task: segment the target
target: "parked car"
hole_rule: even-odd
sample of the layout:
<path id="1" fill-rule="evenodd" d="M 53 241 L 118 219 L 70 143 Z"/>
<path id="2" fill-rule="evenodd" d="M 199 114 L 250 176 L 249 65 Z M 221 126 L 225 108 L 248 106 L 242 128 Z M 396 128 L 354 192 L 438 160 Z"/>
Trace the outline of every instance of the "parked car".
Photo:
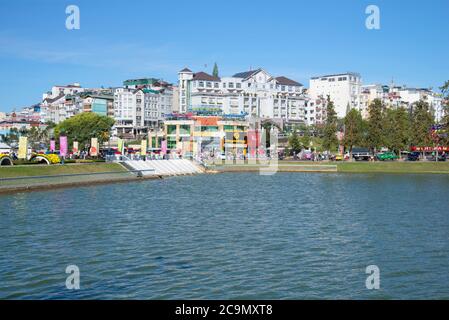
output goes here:
<path id="1" fill-rule="evenodd" d="M 408 153 L 407 158 L 408 161 L 419 161 L 420 159 L 420 152 L 415 152 L 417 151 Z"/>
<path id="2" fill-rule="evenodd" d="M 357 161 L 368 161 L 371 159 L 371 155 L 368 149 L 362 148 L 353 148 L 352 153 L 352 157 Z"/>
<path id="3" fill-rule="evenodd" d="M 398 157 L 395 153 L 391 152 L 384 152 L 382 153 L 378 153 L 376 156 L 379 161 L 385 161 L 390 160 L 392 161 L 398 159 Z"/>
<path id="4" fill-rule="evenodd" d="M 334 161 L 342 161 L 344 160 L 344 156 L 342 154 L 338 154 L 334 156 Z"/>
<path id="5" fill-rule="evenodd" d="M 300 160 L 304 160 L 308 161 L 313 159 L 313 154 L 310 152 L 304 152 L 300 155 L 299 159 L 300 157 Z"/>
<path id="6" fill-rule="evenodd" d="M 443 162 L 447 160 L 447 158 L 446 154 L 440 154 L 439 152 L 438 156 L 438 160 L 439 162 Z M 427 160 L 435 162 L 436 160 L 436 155 L 432 155 L 428 157 L 427 156 Z"/>

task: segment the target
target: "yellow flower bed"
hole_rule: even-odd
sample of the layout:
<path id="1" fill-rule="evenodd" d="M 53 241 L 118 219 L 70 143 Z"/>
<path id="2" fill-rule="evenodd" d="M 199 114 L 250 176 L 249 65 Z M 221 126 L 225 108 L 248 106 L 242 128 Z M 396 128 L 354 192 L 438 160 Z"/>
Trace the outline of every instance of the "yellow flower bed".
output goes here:
<path id="1" fill-rule="evenodd" d="M 59 164 L 61 161 L 59 156 L 55 154 L 34 154 L 31 159 L 33 159 L 37 157 L 42 157 L 46 159 L 51 163 L 49 164 Z"/>
<path id="2" fill-rule="evenodd" d="M 4 154 L 0 154 L 0 159 L 4 158 L 2 157 L 6 157 L 9 155 Z"/>

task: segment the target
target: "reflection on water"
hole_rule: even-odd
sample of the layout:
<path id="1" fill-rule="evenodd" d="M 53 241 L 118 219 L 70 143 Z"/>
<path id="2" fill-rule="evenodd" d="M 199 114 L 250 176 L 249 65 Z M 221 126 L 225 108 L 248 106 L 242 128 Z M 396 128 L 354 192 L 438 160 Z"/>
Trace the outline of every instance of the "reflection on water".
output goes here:
<path id="1" fill-rule="evenodd" d="M 449 212 L 448 203 L 449 177 L 437 175 L 351 175 L 329 174 L 278 174 L 271 176 L 239 173 L 176 178 L 138 183 L 119 184 L 0 196 L 0 298 L 78 298 L 211 299 L 396 298 L 449 298 Z M 365 288 L 365 267 L 373 264 L 379 266 L 381 273 L 381 291 L 370 291 Z M 71 292 L 65 288 L 65 267 L 77 264 L 81 273 L 81 290 Z"/>

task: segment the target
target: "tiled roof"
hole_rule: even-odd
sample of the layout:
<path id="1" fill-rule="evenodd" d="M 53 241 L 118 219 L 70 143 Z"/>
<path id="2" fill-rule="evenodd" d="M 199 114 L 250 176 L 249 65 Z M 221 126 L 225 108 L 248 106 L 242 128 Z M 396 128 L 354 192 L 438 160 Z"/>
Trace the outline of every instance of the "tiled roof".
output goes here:
<path id="1" fill-rule="evenodd" d="M 180 71 L 181 72 L 192 72 L 189 68 L 185 68 Z"/>
<path id="2" fill-rule="evenodd" d="M 243 72 L 238 73 L 233 75 L 233 77 L 237 78 L 241 78 L 245 79 L 262 70 L 260 68 L 256 70 L 254 70 Z"/>
<path id="3" fill-rule="evenodd" d="M 276 81 L 280 84 L 282 85 L 295 86 L 303 86 L 302 84 L 290 79 L 283 76 L 279 76 L 281 77 L 276 77 Z"/>
<path id="4" fill-rule="evenodd" d="M 53 98 L 47 98 L 43 101 L 47 101 L 48 103 L 52 103 L 60 99 L 64 96 L 64 93 L 60 93 L 58 96 L 52 99 Z"/>
<path id="5" fill-rule="evenodd" d="M 210 75 L 204 72 L 197 72 L 199 73 L 195 73 L 193 77 L 193 80 L 213 81 L 220 81 L 220 78 L 212 75 Z"/>

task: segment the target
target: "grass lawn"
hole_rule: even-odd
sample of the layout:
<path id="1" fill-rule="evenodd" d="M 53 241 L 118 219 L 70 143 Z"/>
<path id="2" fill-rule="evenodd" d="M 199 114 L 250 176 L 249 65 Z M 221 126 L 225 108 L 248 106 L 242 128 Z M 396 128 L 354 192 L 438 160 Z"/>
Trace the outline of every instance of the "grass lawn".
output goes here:
<path id="1" fill-rule="evenodd" d="M 279 161 L 279 171 L 293 172 L 316 171 L 326 171 L 330 172 L 334 171 L 325 167 L 326 166 L 337 166 L 337 172 L 344 173 L 442 173 L 449 174 L 449 162 L 441 162 L 437 163 L 433 162 L 402 162 L 397 161 L 391 162 L 388 161 L 384 162 L 331 162 L 283 161 Z M 233 164 L 227 165 L 226 164 L 217 167 L 218 170 L 223 171 L 256 171 L 262 166 L 258 164 L 254 165 L 243 165 Z M 313 166 L 324 166 L 314 171 Z"/>
<path id="2" fill-rule="evenodd" d="M 338 171 L 344 173 L 449 173 L 449 162 L 398 162 L 376 162 L 372 163 L 368 162 L 341 162 L 337 163 Z"/>
<path id="3" fill-rule="evenodd" d="M 38 165 L 20 166 L 4 166 L 0 167 L 0 179 L 4 178 L 23 177 L 34 176 L 61 175 L 66 174 L 76 174 L 110 172 L 123 172 L 127 170 L 120 165 L 113 163 L 98 163 L 94 164 L 74 164 L 58 165 L 42 166 Z"/>

